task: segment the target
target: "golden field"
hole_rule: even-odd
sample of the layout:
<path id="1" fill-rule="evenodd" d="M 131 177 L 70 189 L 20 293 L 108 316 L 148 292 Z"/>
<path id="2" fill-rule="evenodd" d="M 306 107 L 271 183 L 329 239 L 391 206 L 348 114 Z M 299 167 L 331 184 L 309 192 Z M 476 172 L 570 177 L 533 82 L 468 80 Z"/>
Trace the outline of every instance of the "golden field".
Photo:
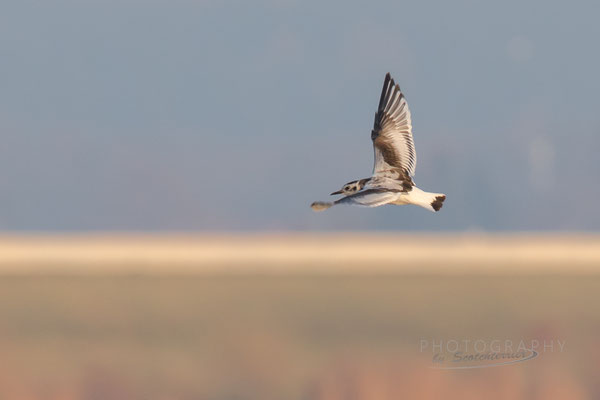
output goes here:
<path id="1" fill-rule="evenodd" d="M 384 399 L 595 399 L 600 397 L 600 340 L 600 237 L 592 235 L 330 235 L 169 235 L 5 236 L 0 238 L 0 399 Z M 511 365 L 465 370 L 440 370 L 433 368 L 431 351 L 419 348 L 422 341 L 494 339 L 562 341 L 565 349 L 541 352 L 534 360 Z"/>
<path id="2" fill-rule="evenodd" d="M 258 272 L 281 273 L 411 273 L 517 273 L 542 272 L 594 273 L 600 271 L 600 236 L 588 235 L 538 235 L 526 234 L 504 235 L 438 235 L 330 234 L 310 235 L 306 234 L 202 235 L 117 235 L 98 234 L 94 235 L 0 236 L 0 272 L 27 273 L 31 272 L 64 273 L 169 273 L 174 272 L 197 273 L 254 273 Z"/>

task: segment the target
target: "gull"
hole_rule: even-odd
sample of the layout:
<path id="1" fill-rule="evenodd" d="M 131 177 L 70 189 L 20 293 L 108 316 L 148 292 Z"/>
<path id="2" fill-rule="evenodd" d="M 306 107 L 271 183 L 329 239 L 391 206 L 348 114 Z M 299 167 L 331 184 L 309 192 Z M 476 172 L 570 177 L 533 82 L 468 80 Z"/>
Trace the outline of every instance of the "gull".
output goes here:
<path id="1" fill-rule="evenodd" d="M 388 204 L 400 205 L 413 204 L 434 212 L 441 210 L 446 194 L 426 192 L 416 187 L 413 180 L 416 164 L 416 154 L 413 140 L 411 116 L 406 100 L 400 88 L 387 72 L 384 82 L 371 136 L 374 152 L 374 165 L 371 177 L 352 181 L 347 183 L 339 190 L 330 194 L 345 196 L 333 202 L 325 202 L 319 201 L 311 204 L 311 208 L 316 211 L 323 211 L 335 205 L 342 204 L 366 207 L 376 207 Z"/>

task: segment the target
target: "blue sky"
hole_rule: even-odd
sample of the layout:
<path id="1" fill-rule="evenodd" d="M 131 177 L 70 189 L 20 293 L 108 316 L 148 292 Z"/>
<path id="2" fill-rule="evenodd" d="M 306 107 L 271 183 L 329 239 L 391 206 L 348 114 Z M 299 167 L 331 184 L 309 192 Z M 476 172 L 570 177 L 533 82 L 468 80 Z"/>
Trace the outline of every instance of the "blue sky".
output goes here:
<path id="1" fill-rule="evenodd" d="M 0 230 L 66 231 L 91 230 L 411 230 L 452 231 L 475 230 L 599 230 L 600 223 L 596 202 L 600 197 L 600 114 L 598 110 L 600 54 L 597 50 L 600 27 L 596 20 L 600 7 L 594 2 L 531 1 L 379 2 L 226 1 L 90 0 L 86 1 L 10 1 L 0 4 L 0 135 L 3 144 L 0 148 Z M 323 200 L 346 181 L 369 176 L 372 166 L 370 131 L 384 75 L 388 70 L 402 87 L 411 109 L 418 160 L 415 180 L 422 189 L 448 194 L 444 209 L 436 215 L 415 207 L 383 207 L 371 210 L 341 207 L 315 215 L 308 206 L 313 200 Z"/>

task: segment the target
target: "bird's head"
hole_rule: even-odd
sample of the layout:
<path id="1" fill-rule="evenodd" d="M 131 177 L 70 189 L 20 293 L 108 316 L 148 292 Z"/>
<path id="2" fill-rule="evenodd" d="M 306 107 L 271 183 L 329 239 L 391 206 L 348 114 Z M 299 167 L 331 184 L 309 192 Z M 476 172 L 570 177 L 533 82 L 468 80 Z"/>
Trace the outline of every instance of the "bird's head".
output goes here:
<path id="1" fill-rule="evenodd" d="M 346 183 L 341 189 L 330 194 L 333 195 L 339 195 L 337 194 L 349 195 L 353 194 L 361 190 L 369 180 L 370 179 L 360 179 L 362 180 L 358 180 Z"/>

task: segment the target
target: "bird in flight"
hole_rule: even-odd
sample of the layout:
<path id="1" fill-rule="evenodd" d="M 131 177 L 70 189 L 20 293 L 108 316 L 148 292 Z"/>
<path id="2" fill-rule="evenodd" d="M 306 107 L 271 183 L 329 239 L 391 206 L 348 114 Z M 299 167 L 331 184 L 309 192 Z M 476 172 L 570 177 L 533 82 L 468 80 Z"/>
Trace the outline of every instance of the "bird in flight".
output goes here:
<path id="1" fill-rule="evenodd" d="M 335 205 L 342 204 L 370 207 L 376 207 L 388 204 L 402 205 L 409 204 L 417 205 L 434 212 L 441 210 L 446 194 L 426 192 L 416 187 L 413 180 L 416 164 L 416 155 L 412 133 L 411 115 L 405 98 L 399 87 L 387 72 L 385 79 L 371 135 L 374 151 L 374 165 L 372 177 L 352 181 L 347 183 L 339 190 L 330 194 L 345 196 L 333 202 L 315 202 L 311 204 L 311 208 L 316 211 L 323 211 Z"/>

